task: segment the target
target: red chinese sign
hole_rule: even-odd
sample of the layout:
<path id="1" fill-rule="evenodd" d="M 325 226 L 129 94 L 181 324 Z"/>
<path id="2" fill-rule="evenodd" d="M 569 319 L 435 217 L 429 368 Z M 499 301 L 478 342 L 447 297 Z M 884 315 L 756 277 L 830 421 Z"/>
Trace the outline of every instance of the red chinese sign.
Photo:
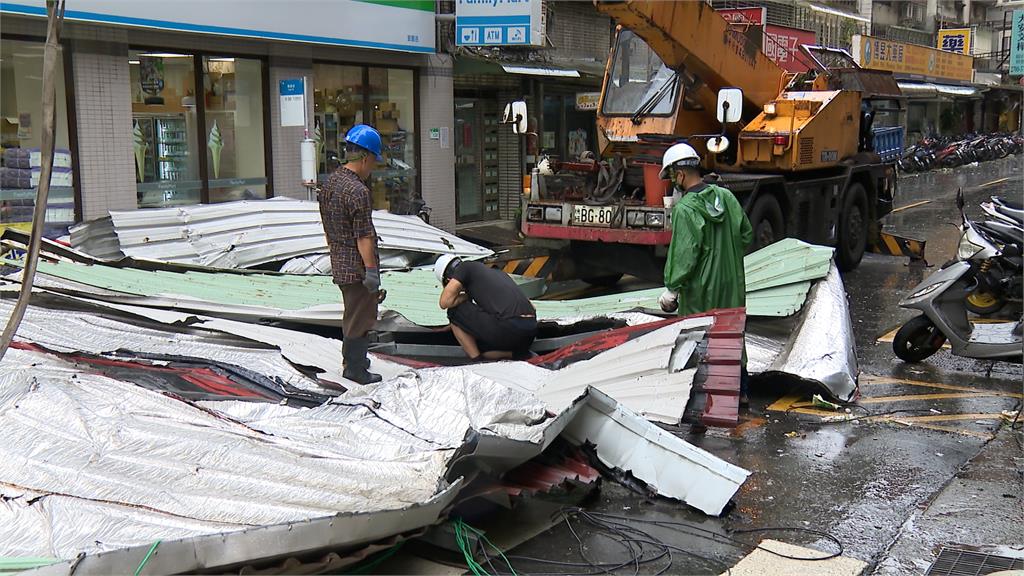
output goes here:
<path id="1" fill-rule="evenodd" d="M 749 8 L 722 9 L 717 11 L 725 20 L 731 23 L 744 24 L 760 25 L 764 24 L 766 8 L 762 7 L 747 7 Z"/>
<path id="2" fill-rule="evenodd" d="M 816 45 L 816 36 L 814 32 L 800 29 L 771 25 L 766 25 L 765 30 L 765 36 L 763 46 L 763 50 L 766 55 L 783 69 L 789 72 L 805 72 L 809 70 L 809 59 L 800 51 L 799 46 L 803 44 Z"/>

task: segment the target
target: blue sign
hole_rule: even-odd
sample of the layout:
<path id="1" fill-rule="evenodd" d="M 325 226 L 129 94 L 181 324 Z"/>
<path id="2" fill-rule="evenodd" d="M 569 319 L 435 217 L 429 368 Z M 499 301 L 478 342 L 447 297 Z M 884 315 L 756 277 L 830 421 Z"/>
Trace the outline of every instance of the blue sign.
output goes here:
<path id="1" fill-rule="evenodd" d="M 304 80 L 301 78 L 296 78 L 292 79 L 285 79 L 280 81 L 280 90 L 279 94 L 282 96 L 300 96 L 304 95 Z"/>
<path id="2" fill-rule="evenodd" d="M 541 0 L 458 0 L 456 7 L 456 45 L 496 46 L 505 45 L 542 45 L 544 32 L 541 26 Z"/>

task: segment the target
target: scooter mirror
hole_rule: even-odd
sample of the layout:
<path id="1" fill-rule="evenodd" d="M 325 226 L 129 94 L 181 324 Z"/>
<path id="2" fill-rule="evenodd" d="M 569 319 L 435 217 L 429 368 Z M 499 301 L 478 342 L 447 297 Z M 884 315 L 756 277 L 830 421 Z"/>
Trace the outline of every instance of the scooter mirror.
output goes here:
<path id="1" fill-rule="evenodd" d="M 958 209 L 962 211 L 965 205 L 962 187 L 958 189 L 956 199 L 956 205 Z"/>

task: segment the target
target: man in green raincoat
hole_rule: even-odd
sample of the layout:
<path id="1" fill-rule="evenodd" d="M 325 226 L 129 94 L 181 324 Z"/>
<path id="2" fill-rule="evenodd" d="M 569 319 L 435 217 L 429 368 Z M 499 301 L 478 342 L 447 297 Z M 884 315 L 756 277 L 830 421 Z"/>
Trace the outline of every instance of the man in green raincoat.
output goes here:
<path id="1" fill-rule="evenodd" d="M 659 300 L 666 313 L 677 310 L 680 315 L 696 314 L 717 308 L 743 307 L 745 303 L 745 288 L 743 256 L 753 237 L 751 224 L 738 201 L 729 190 L 703 181 L 699 171 L 700 157 L 689 144 L 681 143 L 668 148 L 663 159 L 662 178 L 671 180 L 675 189 L 683 194 L 672 210 L 672 237 L 664 270 L 664 282 L 666 291 Z"/>

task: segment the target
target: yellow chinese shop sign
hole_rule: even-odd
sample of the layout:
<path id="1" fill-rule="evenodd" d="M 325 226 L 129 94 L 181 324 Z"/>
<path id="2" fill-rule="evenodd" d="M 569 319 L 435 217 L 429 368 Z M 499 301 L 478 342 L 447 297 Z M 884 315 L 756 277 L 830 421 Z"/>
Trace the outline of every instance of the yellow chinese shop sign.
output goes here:
<path id="1" fill-rule="evenodd" d="M 934 78 L 969 82 L 973 80 L 973 57 L 952 52 L 948 52 L 923 46 L 887 40 L 861 35 L 854 35 L 852 48 L 855 61 L 864 68 L 890 71 L 894 73 L 919 75 Z"/>

